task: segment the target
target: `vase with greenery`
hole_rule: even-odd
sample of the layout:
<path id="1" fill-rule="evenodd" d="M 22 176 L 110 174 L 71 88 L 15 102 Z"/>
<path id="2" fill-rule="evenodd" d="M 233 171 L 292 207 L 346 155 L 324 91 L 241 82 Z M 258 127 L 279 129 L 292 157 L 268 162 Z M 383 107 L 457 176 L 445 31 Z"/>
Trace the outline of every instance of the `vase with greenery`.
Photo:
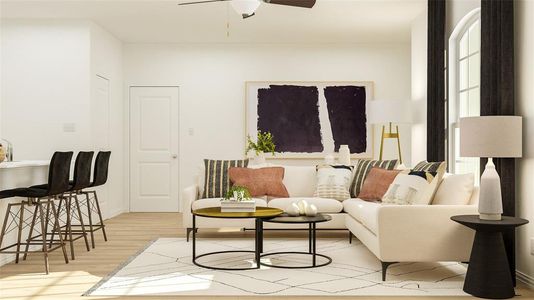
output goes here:
<path id="1" fill-rule="evenodd" d="M 255 151 L 256 157 L 256 163 L 261 164 L 265 163 L 265 153 L 270 153 L 274 156 L 276 146 L 274 143 L 274 136 L 269 132 L 264 132 L 258 131 L 257 136 L 257 140 L 255 143 L 249 135 L 247 138 L 247 144 L 246 153 L 252 150 Z"/>
<path id="2" fill-rule="evenodd" d="M 232 186 L 228 191 L 225 196 L 223 200 L 244 201 L 249 200 L 252 198 L 248 188 L 241 186 Z"/>

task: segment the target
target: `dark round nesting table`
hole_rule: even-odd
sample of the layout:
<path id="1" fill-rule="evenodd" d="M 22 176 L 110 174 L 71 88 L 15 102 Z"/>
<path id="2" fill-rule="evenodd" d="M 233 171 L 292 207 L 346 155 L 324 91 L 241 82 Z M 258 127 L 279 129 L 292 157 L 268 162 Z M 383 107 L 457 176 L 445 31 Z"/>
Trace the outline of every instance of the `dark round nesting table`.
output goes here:
<path id="1" fill-rule="evenodd" d="M 296 269 L 300 269 L 313 268 L 325 266 L 331 263 L 332 259 L 325 255 L 316 253 L 316 224 L 329 221 L 333 218 L 329 215 L 324 215 L 320 213 L 313 217 L 303 216 L 299 216 L 295 217 L 284 214 L 274 218 L 268 219 L 262 219 L 261 222 L 292 224 L 308 224 L 308 229 L 309 251 L 307 252 L 292 251 L 274 252 L 266 253 L 261 255 L 261 258 L 276 255 L 307 255 L 312 256 L 312 264 L 303 266 L 290 266 L 276 265 L 260 262 L 261 265 L 275 268 Z M 318 264 L 317 261 L 317 257 L 321 257 L 325 259 L 325 262 Z M 263 225 L 261 225 L 262 229 Z"/>
<path id="2" fill-rule="evenodd" d="M 503 240 L 503 232 L 528 223 L 528 220 L 512 217 L 503 216 L 501 220 L 496 221 L 486 220 L 481 220 L 478 215 L 460 215 L 451 217 L 452 220 L 470 228 L 476 231 L 465 281 L 463 289 L 465 292 L 477 297 L 493 299 L 505 299 L 514 297 L 515 294 L 512 277 Z"/>

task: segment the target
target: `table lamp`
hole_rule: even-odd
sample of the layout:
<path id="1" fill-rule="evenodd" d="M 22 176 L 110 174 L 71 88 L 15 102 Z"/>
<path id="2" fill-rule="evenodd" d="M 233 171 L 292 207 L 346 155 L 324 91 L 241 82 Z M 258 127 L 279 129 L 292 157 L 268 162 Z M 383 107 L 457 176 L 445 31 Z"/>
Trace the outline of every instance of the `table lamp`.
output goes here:
<path id="1" fill-rule="evenodd" d="M 386 126 L 382 125 L 382 130 L 379 159 L 382 160 L 383 154 L 384 139 L 397 139 L 399 163 L 402 164 L 402 158 L 398 125 L 395 125 L 396 132 L 392 132 L 392 124 L 411 123 L 411 110 L 412 106 L 411 101 L 389 100 L 376 100 L 368 102 L 368 122 L 371 124 L 389 124 L 389 132 L 385 132 Z"/>
<path id="2" fill-rule="evenodd" d="M 522 117 L 516 116 L 481 116 L 479 117 L 468 117 L 460 119 L 460 156 L 465 157 L 484 157 L 488 159 L 485 169 L 481 177 L 480 183 L 479 218 L 483 220 L 501 220 L 501 216 L 503 211 L 500 178 L 496 170 L 493 162 L 493 158 L 517 158 L 522 156 Z"/>

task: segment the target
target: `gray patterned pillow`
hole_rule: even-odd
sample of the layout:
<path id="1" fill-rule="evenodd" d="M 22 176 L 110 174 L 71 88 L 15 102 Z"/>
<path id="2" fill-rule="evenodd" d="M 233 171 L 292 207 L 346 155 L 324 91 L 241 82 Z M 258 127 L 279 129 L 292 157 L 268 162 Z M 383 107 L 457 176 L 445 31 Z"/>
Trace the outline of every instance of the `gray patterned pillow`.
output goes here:
<path id="1" fill-rule="evenodd" d="M 205 169 L 205 175 L 204 190 L 202 198 L 214 198 L 225 197 L 226 194 L 230 187 L 230 180 L 228 175 L 228 171 L 230 167 L 247 167 L 250 159 L 240 160 L 214 160 L 204 159 Z"/>
<path id="2" fill-rule="evenodd" d="M 368 174 L 373 167 L 384 168 L 382 169 L 392 170 L 396 167 L 398 160 L 359 160 L 355 168 L 354 177 L 352 183 L 350 187 L 350 194 L 352 198 L 356 198 L 358 195 Z"/>
<path id="3" fill-rule="evenodd" d="M 335 165 L 322 165 L 317 167 L 317 185 L 316 190 L 314 193 L 314 197 L 326 198 L 330 198 L 342 201 L 350 198 L 349 189 L 353 166 Z"/>

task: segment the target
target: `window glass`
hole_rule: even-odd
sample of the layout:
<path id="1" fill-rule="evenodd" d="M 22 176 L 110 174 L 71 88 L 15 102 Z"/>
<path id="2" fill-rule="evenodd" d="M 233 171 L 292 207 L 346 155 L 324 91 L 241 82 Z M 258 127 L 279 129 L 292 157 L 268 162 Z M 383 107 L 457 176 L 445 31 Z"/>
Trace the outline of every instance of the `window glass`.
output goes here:
<path id="1" fill-rule="evenodd" d="M 477 54 L 474 54 L 468 58 L 469 77 L 468 81 L 468 85 L 470 88 L 473 87 L 478 86 L 480 82 L 480 53 L 475 53 Z"/>

